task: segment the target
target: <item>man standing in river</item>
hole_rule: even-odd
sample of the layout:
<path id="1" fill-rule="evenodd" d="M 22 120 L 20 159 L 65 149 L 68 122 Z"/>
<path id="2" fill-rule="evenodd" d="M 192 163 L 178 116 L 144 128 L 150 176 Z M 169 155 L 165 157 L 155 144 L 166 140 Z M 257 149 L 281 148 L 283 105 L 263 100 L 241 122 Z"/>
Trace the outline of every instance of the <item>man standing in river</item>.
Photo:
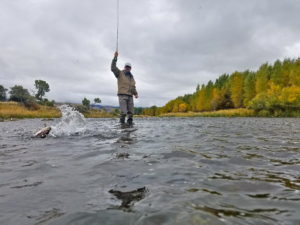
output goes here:
<path id="1" fill-rule="evenodd" d="M 126 63 L 124 67 L 124 70 L 120 70 L 116 65 L 118 57 L 118 52 L 115 52 L 114 57 L 111 64 L 111 70 L 114 74 L 117 79 L 118 83 L 118 94 L 120 109 L 120 122 L 123 126 L 125 123 L 125 119 L 127 114 L 127 124 L 132 127 L 133 122 L 134 104 L 133 100 L 133 96 L 135 96 L 135 98 L 138 98 L 138 94 L 136 90 L 135 81 L 133 76 L 131 72 L 132 67 L 130 63 Z"/>

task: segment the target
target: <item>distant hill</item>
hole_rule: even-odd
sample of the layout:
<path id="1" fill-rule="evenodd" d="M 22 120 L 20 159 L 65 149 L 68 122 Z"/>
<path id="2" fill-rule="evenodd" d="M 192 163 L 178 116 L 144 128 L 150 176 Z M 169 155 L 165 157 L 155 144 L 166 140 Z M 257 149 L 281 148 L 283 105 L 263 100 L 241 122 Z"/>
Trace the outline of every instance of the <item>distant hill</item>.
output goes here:
<path id="1" fill-rule="evenodd" d="M 108 112 L 111 112 L 116 109 L 120 109 L 118 108 L 120 107 L 107 105 L 95 104 L 91 104 L 91 106 L 90 104 L 91 108 L 98 109 L 104 109 Z"/>
<path id="2" fill-rule="evenodd" d="M 107 111 L 107 112 L 111 112 L 115 109 L 119 109 L 119 107 L 117 106 L 106 105 L 96 104 L 91 104 L 91 106 L 90 104 L 91 108 L 96 109 L 103 109 Z M 71 106 L 75 108 L 77 106 L 82 104 L 73 103 L 69 103 L 65 102 L 65 103 L 60 102 L 55 104 L 59 106 L 61 105 L 65 105 L 66 104 Z"/>

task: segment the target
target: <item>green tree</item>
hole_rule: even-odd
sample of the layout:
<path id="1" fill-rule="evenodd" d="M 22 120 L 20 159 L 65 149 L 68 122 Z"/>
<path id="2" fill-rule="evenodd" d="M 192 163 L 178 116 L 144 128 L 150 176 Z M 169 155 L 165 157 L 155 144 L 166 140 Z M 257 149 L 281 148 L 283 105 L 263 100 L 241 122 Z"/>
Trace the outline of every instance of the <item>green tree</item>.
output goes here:
<path id="1" fill-rule="evenodd" d="M 213 110 L 224 109 L 233 108 L 233 104 L 231 99 L 231 95 L 230 86 L 231 85 L 230 80 L 230 76 L 227 74 L 223 74 L 217 79 L 216 80 L 214 84 L 213 94 L 212 103 L 211 101 L 212 108 Z"/>
<path id="2" fill-rule="evenodd" d="M 247 108 L 249 102 L 254 98 L 256 94 L 255 87 L 255 73 L 251 72 L 247 72 L 246 77 L 245 75 L 244 86 L 244 104 Z"/>
<path id="3" fill-rule="evenodd" d="M 224 74 L 222 75 L 217 79 L 216 80 L 214 86 L 219 89 L 223 89 L 225 87 L 229 80 L 229 76 L 228 74 Z"/>
<path id="4" fill-rule="evenodd" d="M 259 69 L 256 74 L 256 93 L 258 94 L 264 92 L 266 92 L 268 88 L 268 83 L 270 76 L 270 69 L 271 69 L 267 63 L 265 64 L 263 64 Z"/>
<path id="5" fill-rule="evenodd" d="M 283 72 L 282 77 L 283 75 L 282 82 L 282 86 L 284 87 L 288 87 L 289 85 L 290 75 L 293 67 L 293 63 L 294 65 L 295 63 L 294 61 L 289 59 L 285 59 L 283 62 L 282 67 L 282 74 Z"/>
<path id="6" fill-rule="evenodd" d="M 45 94 L 45 93 L 50 91 L 49 85 L 46 81 L 40 80 L 35 80 L 35 87 L 37 90 L 37 92 L 35 96 L 38 100 L 42 100 L 42 98 Z"/>
<path id="7" fill-rule="evenodd" d="M 5 86 L 0 85 L 0 101 L 6 101 L 7 98 L 6 93 L 7 89 L 5 88 L 3 87 Z"/>
<path id="8" fill-rule="evenodd" d="M 100 104 L 101 103 L 101 99 L 99 98 L 95 98 L 94 101 L 95 103 L 99 103 Z"/>
<path id="9" fill-rule="evenodd" d="M 291 69 L 289 80 L 289 85 L 291 85 L 300 86 L 300 58 L 298 59 L 297 59 Z"/>
<path id="10" fill-rule="evenodd" d="M 86 98 L 85 97 L 82 101 L 82 105 L 86 107 L 88 110 L 90 107 L 90 100 L 89 100 Z"/>
<path id="11" fill-rule="evenodd" d="M 271 67 L 270 82 L 271 80 L 274 84 L 279 85 L 283 85 L 283 79 L 282 64 L 280 60 L 277 60 L 274 64 L 272 68 Z"/>
<path id="12" fill-rule="evenodd" d="M 270 79 L 270 81 L 274 83 L 276 85 L 280 85 L 278 86 L 284 87 L 288 86 L 290 73 L 291 72 L 292 62 L 290 59 L 286 59 L 282 62 L 278 60 L 275 62 L 271 70 Z"/>
<path id="13" fill-rule="evenodd" d="M 209 81 L 205 89 L 204 96 L 204 109 L 205 111 L 209 111 L 212 110 L 213 106 L 212 101 L 213 103 L 213 82 L 211 81 Z"/>
<path id="14" fill-rule="evenodd" d="M 143 114 L 143 108 L 141 107 L 136 107 L 135 106 L 134 111 L 136 115 L 140 115 Z"/>
<path id="15" fill-rule="evenodd" d="M 150 111 L 152 116 L 156 116 L 157 115 L 157 111 L 158 107 L 154 105 L 155 106 L 150 107 Z"/>
<path id="16" fill-rule="evenodd" d="M 15 85 L 15 86 L 10 88 L 11 90 L 9 92 L 10 96 L 10 100 L 13 101 L 25 103 L 26 101 L 26 100 L 30 99 L 31 96 L 30 95 L 27 89 L 24 89 L 23 86 L 19 85 Z"/>
<path id="17" fill-rule="evenodd" d="M 200 90 L 197 92 L 196 99 L 196 111 L 201 112 L 199 111 L 204 111 L 205 99 L 205 85 L 202 85 Z"/>

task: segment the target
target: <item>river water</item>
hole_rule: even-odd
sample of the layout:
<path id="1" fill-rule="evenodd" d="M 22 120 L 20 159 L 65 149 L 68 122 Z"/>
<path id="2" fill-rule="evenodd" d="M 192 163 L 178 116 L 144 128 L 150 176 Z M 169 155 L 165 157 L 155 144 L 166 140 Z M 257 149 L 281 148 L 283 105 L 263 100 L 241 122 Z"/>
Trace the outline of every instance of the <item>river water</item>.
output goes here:
<path id="1" fill-rule="evenodd" d="M 262 225 L 267 224 L 300 224 L 300 120 L 291 118 L 149 118 L 135 119 L 135 129 L 120 129 L 117 119 L 85 119 L 78 114 L 66 108 L 63 118 L 50 121 L 44 121 L 40 119 L 32 119 L 0 123 L 0 225 L 39 225 L 43 224 L 56 225 L 87 225 L 168 224 L 186 225 L 191 224 L 221 225 L 244 224 Z M 51 135 L 44 139 L 32 138 L 33 133 L 46 124 L 52 126 Z"/>

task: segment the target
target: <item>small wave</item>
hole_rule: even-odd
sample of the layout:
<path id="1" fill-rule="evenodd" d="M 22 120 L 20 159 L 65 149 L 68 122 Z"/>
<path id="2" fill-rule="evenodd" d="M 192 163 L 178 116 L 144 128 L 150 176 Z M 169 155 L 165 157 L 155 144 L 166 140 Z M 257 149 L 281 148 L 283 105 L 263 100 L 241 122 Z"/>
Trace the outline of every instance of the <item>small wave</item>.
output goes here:
<path id="1" fill-rule="evenodd" d="M 82 114 L 71 107 L 67 105 L 63 105 L 59 107 L 59 108 L 62 114 L 62 117 L 60 121 L 57 125 L 53 126 L 52 127 L 51 135 L 55 137 L 61 136 L 65 136 L 78 135 L 85 133 L 86 129 L 86 120 Z"/>

